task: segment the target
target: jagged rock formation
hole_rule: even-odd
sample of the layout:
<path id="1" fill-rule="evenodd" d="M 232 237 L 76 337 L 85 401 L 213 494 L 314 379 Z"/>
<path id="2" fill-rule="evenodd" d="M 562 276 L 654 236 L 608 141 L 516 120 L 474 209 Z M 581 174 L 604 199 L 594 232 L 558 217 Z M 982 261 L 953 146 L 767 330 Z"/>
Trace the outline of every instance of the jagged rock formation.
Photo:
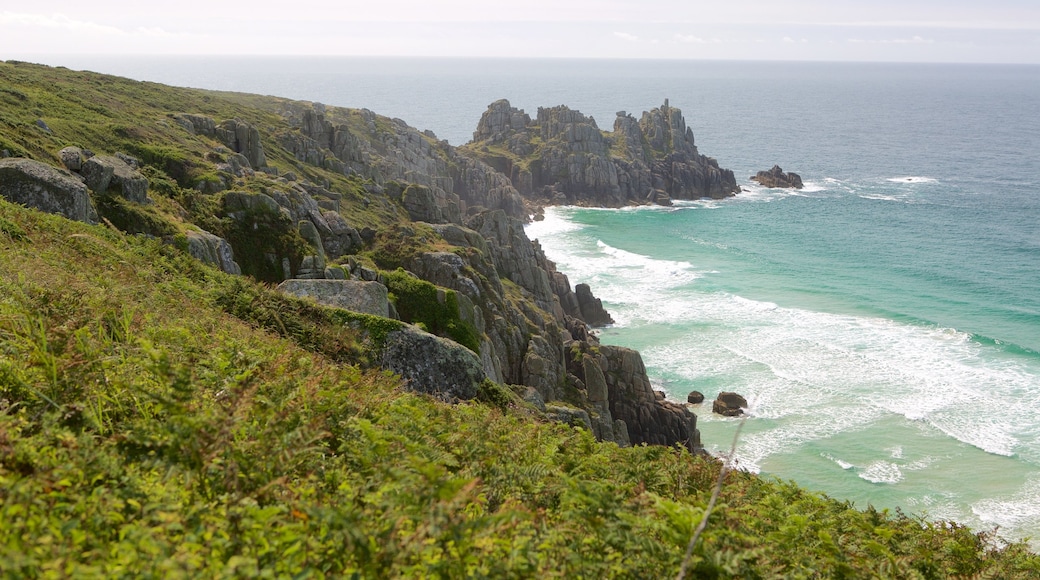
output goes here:
<path id="1" fill-rule="evenodd" d="M 436 209 L 449 214 L 436 216 L 433 221 L 458 223 L 470 208 L 500 209 L 513 217 L 525 217 L 523 199 L 507 178 L 480 160 L 463 155 L 444 141 L 438 141 L 432 131 L 420 132 L 398 119 L 385 119 L 366 109 L 350 110 L 328 107 L 318 103 L 287 102 L 280 112 L 295 129 L 278 133 L 276 139 L 300 161 L 344 174 L 357 173 L 382 186 L 394 181 L 426 187 L 436 203 Z"/>
<path id="2" fill-rule="evenodd" d="M 386 293 L 387 277 L 348 256 L 362 248 L 387 244 L 422 250 L 397 254 L 401 266 L 437 287 L 439 306 L 458 307 L 458 320 L 473 327 L 477 335 L 468 348 L 410 327 L 390 334 L 380 355 L 382 366 L 402 375 L 413 389 L 450 400 L 471 399 L 484 378 L 513 386 L 551 416 L 587 425 L 599 438 L 623 445 L 645 443 L 699 447 L 694 416 L 681 406 L 661 399 L 652 390 L 637 352 L 601 344 L 589 328 L 614 322 L 587 285 L 574 287 L 524 232 L 525 204 L 512 179 L 466 150 L 454 148 L 432 135 L 370 112 L 282 101 L 280 111 L 289 123 L 272 136 L 239 119 L 217 122 L 205 115 L 169 114 L 172 127 L 198 141 L 210 175 L 219 173 L 221 182 L 192 184 L 202 196 L 213 196 L 222 237 L 192 230 L 186 234 L 190 254 L 230 272 L 239 270 L 269 282 L 285 282 L 284 291 L 391 318 L 397 314 Z M 545 135 L 551 141 L 587 149 L 581 161 L 567 160 L 564 169 L 575 176 L 561 181 L 581 188 L 612 184 L 604 175 L 620 176 L 611 205 L 643 201 L 650 192 L 659 203 L 674 197 L 727 194 L 724 176 L 713 162 L 698 155 L 680 115 L 665 108 L 646 115 L 647 130 L 638 138 L 647 155 L 629 160 L 580 113 L 558 108 L 544 111 Z M 95 157 L 85 151 L 69 150 L 61 152 L 62 161 L 111 184 L 128 163 L 119 157 Z M 268 167 L 267 145 L 273 159 L 285 159 L 270 147 L 283 146 L 296 161 L 316 169 Z M 352 207 L 370 208 L 393 226 L 361 221 L 343 209 L 346 194 Z M 314 177 L 330 170 L 359 188 L 337 189 L 335 180 Z M 510 113 L 509 126 L 536 127 L 522 115 Z M 317 292 L 317 286 L 339 285 L 336 293 Z M 131 190 L 125 179 L 118 182 L 119 193 Z M 632 182 L 649 186 L 636 196 L 634 188 Z M 520 185 L 533 190 L 534 177 Z M 354 302 L 339 300 L 349 292 Z"/>
<path id="3" fill-rule="evenodd" d="M 226 273 L 237 275 L 241 275 L 241 268 L 234 258 L 233 250 L 228 242 L 222 238 L 206 231 L 190 231 L 185 234 L 187 239 L 189 254 L 201 261 L 216 266 Z"/>
<path id="4" fill-rule="evenodd" d="M 798 174 L 793 172 L 785 173 L 778 165 L 774 165 L 770 170 L 764 171 L 760 171 L 749 179 L 757 182 L 764 187 L 775 188 L 787 188 L 802 189 L 804 186 L 802 180 Z"/>
<path id="5" fill-rule="evenodd" d="M 87 188 L 75 175 L 34 160 L 19 158 L 5 158 L 0 161 L 0 196 L 12 202 L 35 208 L 45 212 L 59 214 L 73 220 L 97 224 L 97 214 L 92 204 Z"/>
<path id="6" fill-rule="evenodd" d="M 622 110 L 617 114 L 612 133 L 600 130 L 594 119 L 564 106 L 539 109 L 535 120 L 503 99 L 492 103 L 482 117 L 467 150 L 507 175 L 524 196 L 540 199 L 544 203 L 580 204 L 613 207 L 633 204 L 654 203 L 671 204 L 671 199 L 724 198 L 740 190 L 731 171 L 720 168 L 715 160 L 698 153 L 691 128 L 687 127 L 680 110 L 669 106 L 667 99 L 663 106 L 644 113 L 639 121 Z"/>
<path id="7" fill-rule="evenodd" d="M 251 125 L 240 120 L 234 119 L 224 121 L 215 127 L 215 135 L 226 145 L 236 153 L 243 154 L 253 169 L 258 169 L 266 166 L 266 157 L 261 143 L 259 130 Z M 208 123 L 204 123 L 204 128 L 208 130 Z"/>

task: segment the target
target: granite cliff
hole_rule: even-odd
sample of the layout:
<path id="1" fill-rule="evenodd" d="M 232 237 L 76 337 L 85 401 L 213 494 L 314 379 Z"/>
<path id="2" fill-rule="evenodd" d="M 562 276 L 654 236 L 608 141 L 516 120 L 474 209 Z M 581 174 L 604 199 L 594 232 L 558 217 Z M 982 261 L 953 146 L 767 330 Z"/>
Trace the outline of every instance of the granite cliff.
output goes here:
<path id="1" fill-rule="evenodd" d="M 534 119 L 504 99 L 492 103 L 480 119 L 472 141 L 464 149 L 507 175 L 523 196 L 543 204 L 576 204 L 612 207 L 648 203 L 669 204 L 671 199 L 724 198 L 739 191 L 732 171 L 720 168 L 716 160 L 700 154 L 695 144 L 692 129 L 687 127 L 681 111 L 665 101 L 662 106 L 643 113 L 638 120 L 624 111 L 618 112 L 611 132 L 601 130 L 595 120 L 565 106 L 539 108 Z"/>
<path id="2" fill-rule="evenodd" d="M 188 98 L 173 108 L 146 108 L 140 118 L 124 120 L 126 137 L 104 140 L 71 131 L 57 110 L 46 120 L 52 129 L 34 150 L 11 156 L 36 158 L 7 162 L 0 194 L 88 222 L 94 214 L 126 232 L 158 237 L 231 274 L 243 274 L 271 283 L 296 280 L 282 290 L 339 308 L 355 309 L 419 325 L 413 332 L 382 339 L 369 360 L 406 378 L 414 389 L 451 401 L 476 397 L 485 379 L 508 388 L 549 417 L 586 426 L 599 438 L 624 445 L 646 443 L 700 447 L 695 417 L 685 406 L 668 402 L 652 390 L 638 352 L 600 343 L 591 328 L 613 322 L 587 284 L 574 287 L 524 232 L 525 202 L 550 193 L 554 200 L 613 206 L 671 197 L 725 196 L 733 193 L 732 175 L 698 153 L 680 112 L 666 105 L 643 115 L 642 121 L 620 114 L 614 136 L 601 134 L 594 121 L 564 107 L 540 110 L 536 123 L 500 100 L 481 119 L 477 136 L 526 155 L 528 171 L 499 171 L 500 159 L 475 153 L 481 146 L 457 148 L 405 123 L 367 111 L 253 95 L 222 95 L 220 109 Z M 25 184 L 39 179 L 51 162 L 66 168 L 28 194 Z M 381 292 L 361 284 L 316 288 L 310 284 L 334 279 L 385 287 Z M 67 185 L 67 194 L 40 197 L 55 183 Z M 364 289 L 364 299 L 341 296 Z"/>

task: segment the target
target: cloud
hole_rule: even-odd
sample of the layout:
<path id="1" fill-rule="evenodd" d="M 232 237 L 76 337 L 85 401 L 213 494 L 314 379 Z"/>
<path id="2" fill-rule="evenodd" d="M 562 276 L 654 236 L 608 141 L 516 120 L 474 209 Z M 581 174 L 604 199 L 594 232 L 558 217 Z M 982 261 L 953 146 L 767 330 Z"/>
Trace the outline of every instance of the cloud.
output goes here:
<path id="1" fill-rule="evenodd" d="M 676 42 L 694 44 L 704 44 L 708 42 L 708 41 L 702 38 L 692 35 L 675 34 L 673 38 Z"/>
<path id="2" fill-rule="evenodd" d="M 24 13 L 5 12 L 0 12 L 0 25 L 12 25 L 28 27 L 39 27 L 53 29 L 63 29 L 73 31 L 106 34 L 125 34 L 125 31 L 115 27 L 97 24 L 89 21 L 76 20 L 60 13 L 51 15 Z"/>
<path id="3" fill-rule="evenodd" d="M 0 13 L 0 25 L 15 26 L 29 28 L 41 28 L 53 30 L 62 30 L 74 33 L 82 33 L 90 35 L 149 37 L 171 37 L 175 35 L 157 27 L 138 27 L 132 30 L 127 30 L 114 26 L 82 20 L 78 20 L 61 13 L 49 14 L 19 13 L 5 11 Z"/>
<path id="4" fill-rule="evenodd" d="M 884 39 L 860 39 L 852 38 L 848 39 L 848 42 L 854 44 L 935 44 L 935 39 L 927 39 L 916 35 L 910 38 Z"/>
<path id="5" fill-rule="evenodd" d="M 631 42 L 635 42 L 639 40 L 638 36 L 629 33 L 623 32 L 613 32 L 614 36 L 623 40 Z"/>

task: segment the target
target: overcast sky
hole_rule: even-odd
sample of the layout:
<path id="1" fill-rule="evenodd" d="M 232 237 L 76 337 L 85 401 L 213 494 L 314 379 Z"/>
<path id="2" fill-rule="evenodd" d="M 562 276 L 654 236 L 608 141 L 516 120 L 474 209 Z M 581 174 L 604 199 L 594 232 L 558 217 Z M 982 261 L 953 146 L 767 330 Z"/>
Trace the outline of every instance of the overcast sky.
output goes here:
<path id="1" fill-rule="evenodd" d="M 741 0 L 531 0 L 513 3 L 484 0 L 308 0 L 304 2 L 191 0 L 171 2 L 134 2 L 49 0 L 45 2 L 4 2 L 0 12 L 0 59 L 67 54 L 227 54 L 653 58 L 1040 63 L 1040 1 L 1036 0 L 848 0 L 780 2 Z"/>

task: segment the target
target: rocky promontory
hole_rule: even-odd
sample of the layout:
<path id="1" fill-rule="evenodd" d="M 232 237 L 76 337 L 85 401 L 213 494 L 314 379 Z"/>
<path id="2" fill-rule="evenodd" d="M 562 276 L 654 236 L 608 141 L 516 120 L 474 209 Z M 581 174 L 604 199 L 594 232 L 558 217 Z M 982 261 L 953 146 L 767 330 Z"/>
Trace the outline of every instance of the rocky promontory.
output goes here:
<path id="1" fill-rule="evenodd" d="M 660 107 L 644 112 L 638 120 L 623 110 L 618 112 L 611 131 L 602 131 L 593 118 L 564 106 L 539 108 L 535 119 L 503 99 L 491 104 L 480 119 L 472 141 L 464 150 L 502 172 L 525 198 L 540 204 L 571 204 L 611 207 L 651 203 L 669 205 L 671 199 L 724 198 L 740 191 L 732 171 L 720 168 L 716 160 L 698 153 L 692 130 L 686 126 L 681 110 L 670 106 L 667 100 Z"/>

